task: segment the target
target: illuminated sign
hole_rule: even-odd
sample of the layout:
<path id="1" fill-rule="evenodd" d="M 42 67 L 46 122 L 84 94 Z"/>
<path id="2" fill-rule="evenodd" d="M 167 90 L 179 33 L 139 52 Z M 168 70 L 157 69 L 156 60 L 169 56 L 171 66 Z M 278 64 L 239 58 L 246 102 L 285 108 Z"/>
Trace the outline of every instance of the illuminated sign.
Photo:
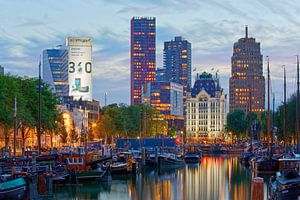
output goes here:
<path id="1" fill-rule="evenodd" d="M 83 99 L 82 100 L 92 101 L 92 38 L 88 37 L 68 37 L 67 42 L 68 50 L 68 71 L 69 91 L 69 95 L 74 97 L 75 100 Z"/>

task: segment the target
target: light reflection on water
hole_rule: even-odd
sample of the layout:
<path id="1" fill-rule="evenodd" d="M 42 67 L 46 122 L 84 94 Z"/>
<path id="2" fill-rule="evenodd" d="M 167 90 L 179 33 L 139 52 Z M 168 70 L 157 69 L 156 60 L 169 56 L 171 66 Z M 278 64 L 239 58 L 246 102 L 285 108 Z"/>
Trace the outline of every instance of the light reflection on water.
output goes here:
<path id="1" fill-rule="evenodd" d="M 245 200 L 250 199 L 251 185 L 251 172 L 240 164 L 236 157 L 203 157 L 200 165 L 187 166 L 181 169 L 164 171 L 148 170 L 135 178 L 121 178 L 115 179 L 109 184 L 94 184 L 77 186 L 59 187 L 55 187 L 54 199 L 138 199 L 153 200 L 184 199 L 188 200 L 193 199 L 222 199 Z"/>

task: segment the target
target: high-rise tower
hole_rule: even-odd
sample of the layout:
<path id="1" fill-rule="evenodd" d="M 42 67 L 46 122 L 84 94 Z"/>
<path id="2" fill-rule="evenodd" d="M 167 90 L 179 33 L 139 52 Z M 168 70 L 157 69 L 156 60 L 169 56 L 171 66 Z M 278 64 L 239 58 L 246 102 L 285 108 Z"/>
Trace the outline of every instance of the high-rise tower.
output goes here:
<path id="1" fill-rule="evenodd" d="M 231 76 L 229 85 L 230 93 L 230 112 L 232 112 L 236 109 L 240 109 L 247 113 L 248 112 L 257 112 L 255 113 L 263 112 L 265 107 L 265 79 L 263 75 L 263 56 L 260 51 L 260 43 L 255 41 L 255 38 L 248 38 L 248 28 L 246 25 L 245 30 L 245 37 L 238 40 L 238 42 L 234 43 L 233 52 L 231 59 L 232 68 L 231 69 Z"/>
<path id="2" fill-rule="evenodd" d="M 155 17 L 133 17 L 131 20 L 131 104 L 140 104 L 142 101 L 141 97 L 142 93 L 142 89 L 143 85 L 149 82 L 155 81 L 156 77 L 156 65 L 155 58 L 156 54 L 155 45 L 155 37 L 156 33 L 155 22 Z"/>
<path id="3" fill-rule="evenodd" d="M 51 49 L 47 49 L 43 51 L 43 79 L 46 83 L 50 85 L 52 92 L 56 94 L 59 97 L 68 96 L 69 94 L 68 77 L 68 52 L 66 48 L 64 47 L 58 47 L 60 48 Z"/>
<path id="4" fill-rule="evenodd" d="M 182 85 L 183 87 L 183 99 L 184 107 L 185 109 L 185 104 L 187 92 L 190 92 L 191 84 L 191 43 L 181 37 L 175 37 L 175 39 L 173 40 L 164 42 L 164 66 L 166 70 L 165 74 L 166 78 L 167 81 L 174 82 Z"/>

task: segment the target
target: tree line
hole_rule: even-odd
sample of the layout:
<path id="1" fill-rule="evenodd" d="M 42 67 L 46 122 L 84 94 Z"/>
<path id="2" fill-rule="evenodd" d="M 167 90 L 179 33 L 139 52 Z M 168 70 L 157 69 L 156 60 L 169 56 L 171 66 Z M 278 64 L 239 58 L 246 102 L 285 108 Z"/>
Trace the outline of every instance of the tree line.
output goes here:
<path id="1" fill-rule="evenodd" d="M 150 106 L 142 104 L 128 106 L 124 104 L 112 104 L 102 108 L 101 112 L 100 119 L 97 125 L 97 137 L 102 139 L 108 136 L 113 137 L 151 137 L 155 136 L 159 134 L 167 134 L 168 130 L 168 124 L 166 120 L 162 117 L 159 111 Z"/>
<path id="2" fill-rule="evenodd" d="M 21 134 L 22 142 L 22 147 L 25 147 L 25 143 L 31 131 L 37 133 L 38 119 L 38 79 L 34 78 L 29 78 L 19 77 L 7 75 L 0 75 L 0 129 L 1 137 L 5 142 L 5 147 L 8 148 L 9 144 L 10 136 L 13 131 L 14 126 L 14 122 L 16 121 L 17 127 L 18 133 Z M 57 125 L 62 123 L 61 113 L 57 109 L 58 100 L 54 94 L 50 90 L 49 86 L 44 83 L 41 89 L 41 97 L 42 101 L 41 109 L 42 107 L 41 120 L 41 129 L 43 134 L 52 132 L 62 126 Z M 17 102 L 17 111 L 16 120 L 14 118 L 14 111 L 15 97 Z"/>
<path id="3" fill-rule="evenodd" d="M 284 131 L 284 127 L 283 123 L 284 119 L 284 106 L 283 104 L 278 107 L 275 114 L 274 119 L 274 123 L 277 128 L 277 137 L 281 140 L 285 139 L 284 140 L 289 143 L 294 142 L 295 144 L 296 136 L 296 100 L 297 102 L 296 94 L 294 94 L 287 100 L 286 107 L 286 125 L 287 129 L 285 134 Z"/>
<path id="4" fill-rule="evenodd" d="M 227 118 L 227 131 L 230 131 L 234 135 L 239 138 L 244 137 L 250 137 L 251 132 L 251 126 L 255 125 L 254 137 L 258 137 L 261 138 L 266 139 L 267 135 L 267 111 L 263 112 L 258 115 L 256 113 L 250 112 L 246 114 L 241 110 L 234 110 L 234 112 L 228 113 Z M 288 100 L 286 104 L 286 125 L 287 129 L 285 134 L 284 131 L 284 127 L 283 123 L 284 119 L 284 104 L 280 105 L 275 111 L 270 111 L 271 132 L 276 136 L 278 141 L 284 140 L 289 143 L 295 142 L 296 136 L 296 94 L 293 94 Z"/>

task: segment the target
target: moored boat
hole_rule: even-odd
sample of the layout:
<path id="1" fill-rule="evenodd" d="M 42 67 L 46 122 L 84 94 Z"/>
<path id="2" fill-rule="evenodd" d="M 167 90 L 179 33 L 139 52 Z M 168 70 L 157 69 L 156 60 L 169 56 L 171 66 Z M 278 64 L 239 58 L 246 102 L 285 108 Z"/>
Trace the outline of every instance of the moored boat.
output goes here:
<path id="1" fill-rule="evenodd" d="M 245 164 L 249 164 L 249 162 L 254 155 L 253 153 L 249 152 L 245 152 L 245 153 L 241 155 L 239 159 L 240 159 L 241 162 Z"/>
<path id="2" fill-rule="evenodd" d="M 185 155 L 184 159 L 185 163 L 199 163 L 200 161 L 200 156 L 197 154 L 189 154 Z"/>
<path id="3" fill-rule="evenodd" d="M 159 164 L 160 168 L 176 168 L 181 167 L 185 165 L 185 161 L 182 159 L 176 158 L 176 156 L 172 154 L 169 155 L 163 154 L 159 156 Z"/>
<path id="4" fill-rule="evenodd" d="M 110 167 L 111 167 L 111 174 L 114 175 L 129 174 L 130 172 L 129 167 L 130 169 L 130 164 L 126 162 L 116 162 L 112 163 Z"/>
<path id="5" fill-rule="evenodd" d="M 288 170 L 282 173 L 278 172 L 276 176 L 277 177 L 273 176 L 270 178 L 269 187 L 269 199 L 272 200 L 283 200 L 287 199 L 291 200 L 295 199 L 296 200 L 300 198 L 300 176 L 296 170 Z"/>
<path id="6" fill-rule="evenodd" d="M 260 158 L 256 160 L 255 165 L 255 169 L 257 173 L 274 173 L 278 171 L 279 169 L 279 163 L 278 159 L 274 158 L 269 159 L 268 157 L 260 157 Z"/>
<path id="7" fill-rule="evenodd" d="M 74 155 L 76 156 L 67 158 L 67 169 L 68 169 L 75 172 L 76 180 L 76 182 L 93 181 L 99 181 L 105 175 L 106 171 L 106 170 L 101 169 L 97 164 L 91 165 L 87 162 L 86 163 L 84 157 L 80 157 L 82 156 Z"/>
<path id="8" fill-rule="evenodd" d="M 80 171 L 76 172 L 76 178 L 78 182 L 93 181 L 100 181 L 102 177 L 106 174 L 107 171 L 105 170 L 100 169 L 102 168 L 96 168 L 98 169 L 93 169 L 82 171 Z"/>
<path id="9" fill-rule="evenodd" d="M 16 199 L 16 200 L 20 199 L 24 199 L 26 190 L 26 182 L 24 178 L 8 179 L 6 177 L 2 176 L 0 180 L 0 199 L 6 200 L 5 199 L 9 200 Z"/>

